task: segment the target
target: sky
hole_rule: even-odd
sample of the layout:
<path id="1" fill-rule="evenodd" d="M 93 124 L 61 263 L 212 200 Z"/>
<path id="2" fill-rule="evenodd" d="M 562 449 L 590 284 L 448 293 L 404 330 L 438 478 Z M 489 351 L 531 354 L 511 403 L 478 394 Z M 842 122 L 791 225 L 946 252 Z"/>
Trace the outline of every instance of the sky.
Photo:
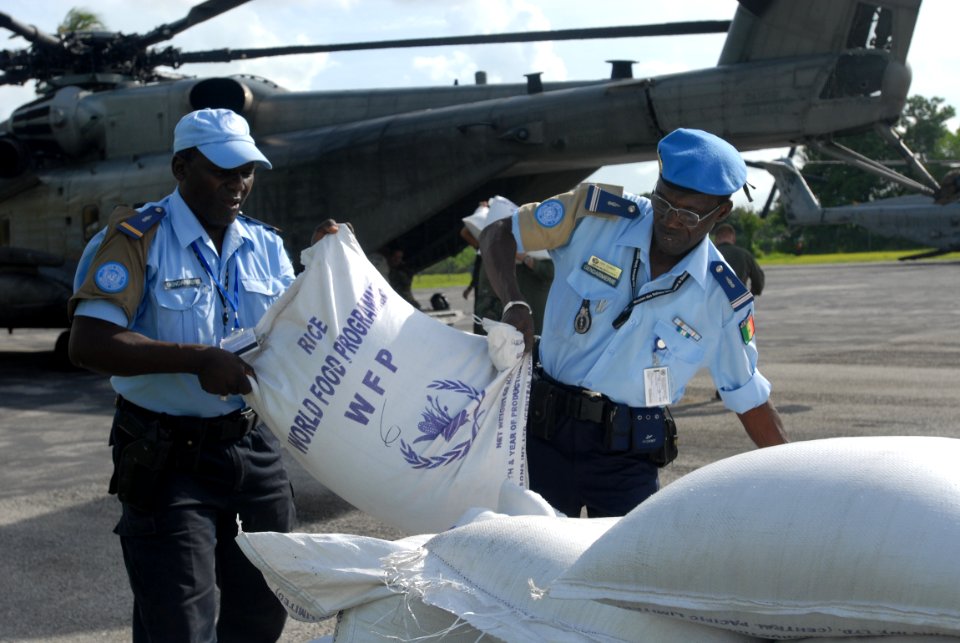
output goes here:
<path id="1" fill-rule="evenodd" d="M 366 41 L 539 30 L 649 24 L 693 20 L 727 20 L 734 16 L 736 0 L 594 0 L 589 3 L 575 0 L 255 0 L 181 33 L 167 43 L 184 51 Z M 489 83 L 523 83 L 525 73 L 542 72 L 543 81 L 589 80 L 609 77 L 608 59 L 638 60 L 632 70 L 637 78 L 714 66 L 723 46 L 724 34 L 707 35 L 405 49 L 302 55 L 219 64 L 187 65 L 176 71 L 190 77 L 247 73 L 265 77 L 290 90 L 356 89 L 388 87 L 448 86 L 456 82 L 472 84 L 477 70 L 486 71 Z M 960 48 L 954 46 L 957 0 L 923 0 L 908 59 L 914 75 L 910 94 L 938 96 L 960 111 Z M 144 3 L 121 0 L 4 0 L 2 10 L 18 21 L 52 33 L 71 7 L 81 7 L 99 14 L 109 30 L 140 34 L 183 17 L 196 2 L 188 0 Z M 651 188 L 656 178 L 656 163 L 638 163 L 602 168 L 591 180 L 627 186 L 627 190 L 643 192 Z M 0 87 L 0 120 L 34 97 L 32 85 Z M 748 181 L 756 187 L 754 207 L 759 208 L 773 184 L 766 172 L 750 168 Z M 786 148 L 747 153 L 746 158 L 769 159 L 785 155 Z M 0 49 L 16 50 L 28 44 L 15 36 L 0 43 Z M 954 118 L 949 124 L 955 132 L 960 122 Z M 746 206 L 741 192 L 734 202 Z"/>

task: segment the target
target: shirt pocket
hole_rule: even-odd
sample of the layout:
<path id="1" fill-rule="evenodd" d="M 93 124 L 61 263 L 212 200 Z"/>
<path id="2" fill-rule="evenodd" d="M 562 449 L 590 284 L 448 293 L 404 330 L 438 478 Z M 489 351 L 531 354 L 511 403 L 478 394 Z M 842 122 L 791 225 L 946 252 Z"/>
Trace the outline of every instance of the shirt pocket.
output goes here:
<path id="1" fill-rule="evenodd" d="M 579 269 L 570 273 L 567 277 L 567 283 L 580 298 L 589 300 L 595 303 L 600 300 L 613 300 L 618 296 L 616 286 L 608 283 L 596 277 L 592 276 L 581 269 Z"/>
<path id="2" fill-rule="evenodd" d="M 200 343 L 199 319 L 204 313 L 202 304 L 203 294 L 203 285 L 170 289 L 157 288 L 156 292 L 158 334 L 160 340 L 184 343 Z"/>
<path id="3" fill-rule="evenodd" d="M 241 294 L 242 301 L 240 306 L 241 314 L 244 318 L 244 325 L 249 327 L 255 325 L 274 301 L 278 299 L 285 289 L 284 283 L 278 279 L 270 276 L 245 275 L 240 277 Z M 251 315 L 248 319 L 247 314 Z"/>
<path id="4" fill-rule="evenodd" d="M 705 354 L 705 349 L 694 339 L 685 337 L 678 332 L 675 326 L 662 320 L 658 320 L 653 328 L 657 338 L 661 338 L 666 346 L 664 350 L 659 351 L 661 365 L 670 367 L 677 382 L 683 385 L 699 370 Z"/>

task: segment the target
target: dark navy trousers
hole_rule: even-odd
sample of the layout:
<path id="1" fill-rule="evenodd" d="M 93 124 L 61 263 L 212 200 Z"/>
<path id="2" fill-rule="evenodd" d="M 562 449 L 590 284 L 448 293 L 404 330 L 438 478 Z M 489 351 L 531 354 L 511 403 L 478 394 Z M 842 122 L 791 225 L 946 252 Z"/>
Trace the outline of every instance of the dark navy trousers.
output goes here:
<path id="1" fill-rule="evenodd" d="M 659 489 L 658 468 L 648 460 L 646 454 L 608 451 L 604 446 L 605 431 L 602 424 L 568 417 L 560 417 L 550 441 L 528 433 L 527 444 L 528 469 L 531 489 L 542 495 L 553 507 L 570 517 L 579 517 L 585 505 L 589 517 L 623 516 Z"/>
<path id="2" fill-rule="evenodd" d="M 247 532 L 270 531 L 289 532 L 295 516 L 291 487 L 280 457 L 278 440 L 263 426 L 237 441 L 216 443 L 201 448 L 195 471 L 165 470 L 157 487 L 154 505 L 150 511 L 140 511 L 123 502 L 123 514 L 114 532 L 120 536 L 125 565 L 134 596 L 133 637 L 134 643 L 274 642 L 280 637 L 287 613 L 266 584 L 259 570 L 246 559 L 235 542 L 238 517 Z M 219 588 L 219 618 L 217 610 Z"/>

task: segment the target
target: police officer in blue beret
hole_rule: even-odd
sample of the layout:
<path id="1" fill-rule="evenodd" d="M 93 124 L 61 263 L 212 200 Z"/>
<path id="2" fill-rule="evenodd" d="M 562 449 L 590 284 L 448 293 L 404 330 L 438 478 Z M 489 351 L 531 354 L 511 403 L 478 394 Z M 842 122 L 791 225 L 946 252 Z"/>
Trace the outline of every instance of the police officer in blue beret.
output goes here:
<path id="1" fill-rule="evenodd" d="M 277 441 L 240 397 L 251 390 L 252 368 L 234 352 L 249 347 L 251 331 L 269 307 L 294 280 L 294 270 L 275 229 L 243 215 L 240 209 L 252 190 L 256 169 L 272 167 L 251 138 L 246 119 L 227 109 L 203 109 L 185 115 L 176 126 L 171 167 L 178 186 L 169 196 L 136 210 L 117 208 L 106 228 L 92 239 L 81 258 L 70 308 L 72 319 L 70 355 L 75 364 L 113 376 L 111 382 L 118 395 L 111 435 L 114 465 L 110 489 L 122 502 L 122 516 L 116 528 L 134 596 L 133 641 L 276 641 L 282 631 L 287 613 L 235 542 L 238 519 L 245 531 L 289 531 L 295 518 L 292 493 Z M 337 231 L 337 224 L 330 219 L 322 224 L 319 236 Z M 220 610 L 215 609 L 219 587 Z"/>
<path id="2" fill-rule="evenodd" d="M 727 218 L 732 208 L 731 195 L 746 185 L 746 166 L 738 151 L 723 139 L 701 130 L 675 129 L 658 144 L 660 177 L 650 198 L 627 194 L 615 186 L 583 184 L 572 192 L 520 207 L 512 217 L 486 227 L 480 241 L 486 271 L 504 307 L 502 320 L 523 331 L 528 350 L 535 347 L 530 309 L 518 288 L 513 265 L 516 253 L 548 248 L 557 273 L 549 293 L 528 414 L 527 445 L 531 487 L 566 515 L 579 516 L 584 506 L 591 517 L 624 515 L 659 488 L 658 469 L 676 457 L 676 428 L 667 407 L 680 401 L 688 382 L 701 367 L 708 367 L 726 406 L 737 413 L 749 437 L 761 448 L 787 442 L 779 415 L 769 400 L 771 386 L 758 370 L 752 297 L 707 236 L 713 226 Z"/>

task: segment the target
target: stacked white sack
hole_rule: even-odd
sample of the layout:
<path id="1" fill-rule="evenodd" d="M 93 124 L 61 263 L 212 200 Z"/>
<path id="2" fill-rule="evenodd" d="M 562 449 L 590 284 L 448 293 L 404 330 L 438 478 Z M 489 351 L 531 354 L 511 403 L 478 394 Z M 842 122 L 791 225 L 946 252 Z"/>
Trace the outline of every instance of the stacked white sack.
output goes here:
<path id="1" fill-rule="evenodd" d="M 385 564 L 394 568 L 393 586 L 428 605 L 438 607 L 464 620 L 482 633 L 513 643 L 620 641 L 739 643 L 758 641 L 752 637 L 654 614 L 616 608 L 587 600 L 578 601 L 558 600 L 542 595 L 542 589 L 568 569 L 586 549 L 620 519 L 576 519 L 540 516 L 506 517 L 502 516 L 474 522 L 434 536 L 417 552 L 398 552 L 387 557 Z"/>
<path id="2" fill-rule="evenodd" d="M 960 634 L 960 440 L 928 437 L 868 437 L 800 442 L 746 453 L 705 466 L 664 488 L 621 520 L 599 540 L 548 590 L 551 597 L 579 601 L 591 599 L 638 610 L 653 610 L 680 618 L 771 638 Z"/>
<path id="3" fill-rule="evenodd" d="M 242 552 L 262 573 L 267 584 L 292 618 L 306 622 L 318 622 L 332 617 L 343 610 L 397 595 L 387 585 L 387 576 L 380 563 L 382 557 L 402 551 L 415 552 L 431 535 L 420 535 L 392 541 L 358 535 L 338 534 L 287 534 L 272 532 L 245 533 L 242 529 L 235 540 Z"/>
<path id="4" fill-rule="evenodd" d="M 377 600 L 346 610 L 339 615 L 332 643 L 369 643 L 377 641 L 407 641 L 457 643 L 496 643 L 501 640 L 484 634 L 450 612 L 425 604 L 417 598 L 406 594 L 395 594 L 390 597 Z"/>
<path id="5" fill-rule="evenodd" d="M 241 528 L 236 541 L 241 550 L 263 575 L 265 581 L 293 619 L 315 623 L 356 607 L 362 611 L 351 616 L 349 630 L 391 611 L 395 603 L 384 600 L 401 596 L 388 587 L 388 575 L 381 562 L 385 557 L 402 552 L 414 555 L 433 534 L 413 536 L 395 541 L 350 534 L 286 534 L 271 532 L 244 532 Z M 503 481 L 493 510 L 479 507 L 468 509 L 458 522 L 464 523 L 508 515 L 557 516 L 556 511 L 538 494 L 508 481 Z M 447 630 L 459 620 L 451 614 L 436 616 L 434 608 L 420 604 L 416 597 L 410 597 L 404 615 L 398 613 L 388 618 L 383 631 L 397 628 L 394 634 L 403 635 L 411 627 L 408 616 L 415 619 L 422 613 L 434 633 Z"/>
<path id="6" fill-rule="evenodd" d="M 258 375 L 247 400 L 300 464 L 321 483 L 358 508 L 409 533 L 433 533 L 450 527 L 469 506 L 494 507 L 503 479 L 525 486 L 525 425 L 530 372 L 530 356 L 499 374 L 491 361 L 485 339 L 452 328 L 417 311 L 395 293 L 366 258 L 352 234 L 343 228 L 302 253 L 305 271 L 267 313 L 255 329 L 260 349 L 247 357 Z"/>

